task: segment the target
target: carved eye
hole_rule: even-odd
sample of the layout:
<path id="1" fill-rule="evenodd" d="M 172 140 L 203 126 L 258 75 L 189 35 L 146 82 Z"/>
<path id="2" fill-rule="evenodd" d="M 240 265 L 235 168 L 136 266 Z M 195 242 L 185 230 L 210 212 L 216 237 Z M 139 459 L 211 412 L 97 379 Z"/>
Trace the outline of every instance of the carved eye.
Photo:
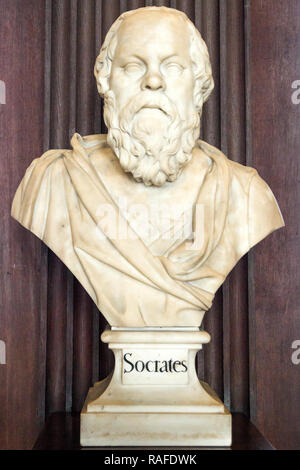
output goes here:
<path id="1" fill-rule="evenodd" d="M 172 76 L 177 76 L 181 75 L 184 69 L 180 64 L 174 62 L 170 62 L 163 65 L 163 73 Z"/>
<path id="2" fill-rule="evenodd" d="M 126 72 L 128 75 L 139 76 L 143 75 L 144 71 L 143 67 L 141 64 L 137 63 L 129 63 L 124 66 L 125 73 Z"/>

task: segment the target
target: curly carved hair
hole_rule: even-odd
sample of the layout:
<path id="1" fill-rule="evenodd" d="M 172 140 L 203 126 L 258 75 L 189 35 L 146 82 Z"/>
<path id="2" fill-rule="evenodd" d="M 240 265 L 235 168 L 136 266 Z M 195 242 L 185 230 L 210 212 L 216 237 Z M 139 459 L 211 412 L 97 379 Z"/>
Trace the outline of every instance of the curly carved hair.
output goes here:
<path id="1" fill-rule="evenodd" d="M 145 10 L 173 12 L 182 18 L 187 24 L 190 36 L 190 56 L 192 61 L 195 80 L 194 97 L 194 101 L 197 111 L 201 113 L 204 102 L 206 102 L 214 87 L 211 66 L 207 47 L 199 32 L 194 25 L 183 12 L 165 7 L 146 7 L 136 10 L 132 10 L 124 13 L 113 23 L 106 36 L 98 57 L 97 57 L 94 69 L 94 73 L 96 78 L 98 91 L 101 97 L 105 97 L 106 93 L 110 90 L 109 85 L 109 80 L 111 71 L 112 63 L 117 45 L 117 33 L 122 23 L 125 19 L 138 11 Z"/>

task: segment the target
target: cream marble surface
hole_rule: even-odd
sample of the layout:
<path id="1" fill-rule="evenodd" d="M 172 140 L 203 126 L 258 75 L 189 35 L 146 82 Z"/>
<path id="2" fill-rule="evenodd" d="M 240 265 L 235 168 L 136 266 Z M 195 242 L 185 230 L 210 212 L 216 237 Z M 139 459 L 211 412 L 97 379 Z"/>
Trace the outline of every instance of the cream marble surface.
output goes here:
<path id="1" fill-rule="evenodd" d="M 207 100 L 214 86 L 207 48 L 199 33 L 185 15 L 172 9 L 150 7 L 121 15 L 110 29 L 96 61 L 95 72 L 99 92 L 105 101 L 104 115 L 109 135 L 94 135 L 85 137 L 75 134 L 71 140 L 72 150 L 51 150 L 31 163 L 16 193 L 12 207 L 12 216 L 46 243 L 76 276 L 111 325 L 120 327 L 197 326 L 201 324 L 203 316 L 212 304 L 214 295 L 238 260 L 263 238 L 284 224 L 280 211 L 271 190 L 254 169 L 230 161 L 222 152 L 199 139 L 199 126 L 203 103 Z"/>

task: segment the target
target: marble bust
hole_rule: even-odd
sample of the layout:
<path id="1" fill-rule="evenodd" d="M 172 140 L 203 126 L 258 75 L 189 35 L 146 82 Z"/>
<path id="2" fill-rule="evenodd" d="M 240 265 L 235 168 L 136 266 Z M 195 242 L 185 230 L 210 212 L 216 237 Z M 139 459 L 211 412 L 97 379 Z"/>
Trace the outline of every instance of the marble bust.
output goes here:
<path id="1" fill-rule="evenodd" d="M 147 7 L 122 14 L 110 28 L 95 64 L 95 73 L 98 89 L 105 102 L 104 114 L 108 135 L 72 136 L 72 150 L 50 150 L 32 162 L 16 192 L 12 207 L 12 216 L 47 244 L 74 274 L 92 298 L 111 326 L 125 327 L 184 326 L 199 326 L 206 311 L 211 307 L 215 293 L 240 258 L 267 235 L 285 224 L 271 190 L 254 169 L 231 161 L 219 150 L 199 139 L 200 119 L 203 105 L 213 89 L 213 80 L 207 47 L 191 21 L 181 12 L 163 7 Z"/>

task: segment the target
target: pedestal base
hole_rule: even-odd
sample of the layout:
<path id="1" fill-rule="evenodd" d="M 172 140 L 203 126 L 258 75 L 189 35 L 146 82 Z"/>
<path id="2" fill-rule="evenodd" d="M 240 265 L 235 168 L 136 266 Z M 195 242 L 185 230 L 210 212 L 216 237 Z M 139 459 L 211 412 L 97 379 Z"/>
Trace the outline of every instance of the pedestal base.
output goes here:
<path id="1" fill-rule="evenodd" d="M 87 412 L 88 404 L 92 401 L 95 390 L 91 388 L 82 411 L 80 433 L 82 446 L 217 446 L 231 446 L 231 415 L 225 407 L 223 412 L 217 413 L 178 413 L 174 412 L 164 413 L 134 413 L 128 412 L 116 413 Z M 213 392 L 208 385 L 201 382 L 213 396 Z"/>
<path id="2" fill-rule="evenodd" d="M 115 355 L 115 369 L 113 374 L 90 389 L 81 414 L 81 423 L 80 438 L 82 446 L 231 446 L 231 415 L 210 387 L 205 383 L 198 380 L 195 369 L 195 353 L 202 348 L 202 344 L 209 342 L 209 334 L 199 331 L 137 331 L 125 331 L 115 330 L 102 333 L 102 341 L 108 342 Z"/>

